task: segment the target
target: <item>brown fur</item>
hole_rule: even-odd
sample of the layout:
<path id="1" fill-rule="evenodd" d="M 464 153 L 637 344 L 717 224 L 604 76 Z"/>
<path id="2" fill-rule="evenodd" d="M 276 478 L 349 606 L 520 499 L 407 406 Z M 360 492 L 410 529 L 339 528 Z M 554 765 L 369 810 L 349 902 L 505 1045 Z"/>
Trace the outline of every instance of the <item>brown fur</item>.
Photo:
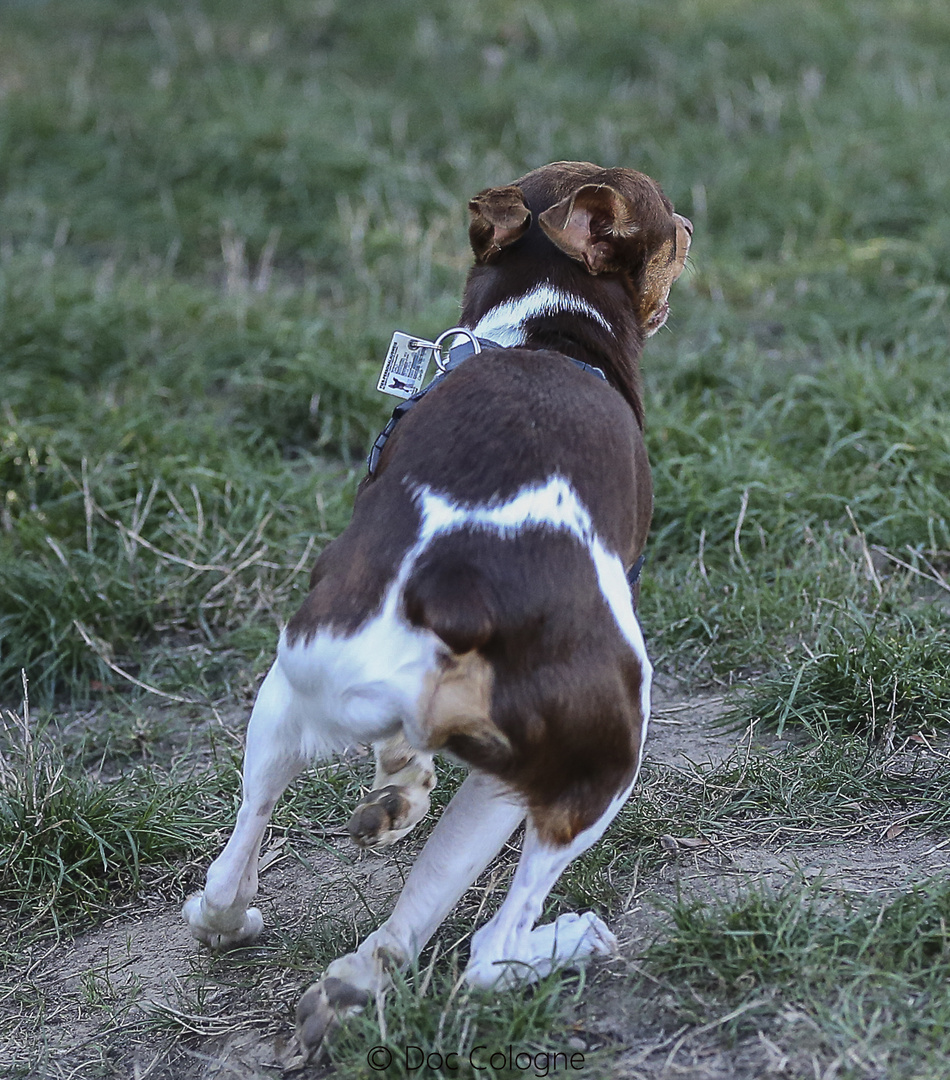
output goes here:
<path id="1" fill-rule="evenodd" d="M 511 748 L 505 735 L 491 719 L 494 671 L 490 663 L 474 649 L 459 655 L 446 655 L 438 672 L 428 678 L 421 705 L 421 727 L 427 739 L 427 750 L 442 749 L 451 739 L 457 744 L 462 740 L 478 748 L 482 756 L 502 760 L 510 754 Z"/>

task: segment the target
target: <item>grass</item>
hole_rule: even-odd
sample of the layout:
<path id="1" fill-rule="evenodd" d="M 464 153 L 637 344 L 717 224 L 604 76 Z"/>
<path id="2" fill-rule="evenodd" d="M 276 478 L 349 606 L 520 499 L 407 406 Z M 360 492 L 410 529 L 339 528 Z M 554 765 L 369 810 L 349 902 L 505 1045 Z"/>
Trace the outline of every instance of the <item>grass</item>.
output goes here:
<path id="1" fill-rule="evenodd" d="M 20 716 L 4 712 L 0 740 L 0 907 L 26 928 L 94 923 L 142 888 L 150 871 L 176 868 L 184 858 L 209 848 L 207 819 L 201 814 L 202 788 L 197 782 L 177 781 L 139 765 L 108 781 L 68 767 L 67 759 L 48 731 L 35 729 L 26 703 Z"/>
<path id="2" fill-rule="evenodd" d="M 736 1017 L 730 1029 L 733 1039 L 753 1021 L 760 1031 L 767 1016 L 780 1024 L 782 1015 L 798 1010 L 811 1016 L 844 1065 L 844 1075 L 877 1075 L 937 1078 L 943 1074 L 950 1045 L 950 938 L 948 934 L 950 890 L 945 882 L 917 887 L 895 899 L 871 902 L 854 900 L 842 910 L 828 912 L 813 887 L 789 887 L 780 893 L 751 892 L 739 904 L 710 906 L 694 902 L 680 902 L 671 911 L 674 929 L 666 940 L 656 943 L 646 954 L 648 969 L 666 981 L 691 985 L 698 995 L 692 1006 L 704 1019 L 712 997 L 730 1005 L 752 1005 Z"/>
<path id="3" fill-rule="evenodd" d="M 4 96 L 0 351 L 6 404 L 0 448 L 4 525 L 0 539 L 0 683 L 13 695 L 25 666 L 37 701 L 116 679 L 74 624 L 94 629 L 122 667 L 148 665 L 156 627 L 208 639 L 245 628 L 262 610 L 274 621 L 294 606 L 273 568 L 243 561 L 264 543 L 283 557 L 257 559 L 293 570 L 315 532 L 320 545 L 345 521 L 337 462 L 357 463 L 386 411 L 370 389 L 373 368 L 396 320 L 427 330 L 453 321 L 464 263 L 463 193 L 557 155 L 637 160 L 698 220 L 694 275 L 679 287 L 673 335 L 653 344 L 645 364 L 658 506 L 643 611 L 662 660 L 729 680 L 732 661 L 756 670 L 786 660 L 778 641 L 813 634 L 814 598 L 802 597 L 801 576 L 841 570 L 834 548 L 855 532 L 903 560 L 949 550 L 947 395 L 941 375 L 947 326 L 940 151 L 913 133 L 930 130 L 940 106 L 939 11 L 902 13 L 898 35 L 880 3 L 809 4 L 790 22 L 773 5 L 722 12 L 702 6 L 674 31 L 659 6 L 601 4 L 590 22 L 565 5 L 458 13 L 449 5 L 420 20 L 408 5 L 386 32 L 409 51 L 380 44 L 375 15 L 231 4 L 225 25 L 213 5 L 171 17 L 96 3 L 78 11 L 52 4 L 65 32 L 51 45 L 29 4 L 6 13 L 9 73 Z M 546 86 L 533 119 L 521 104 L 500 132 L 492 117 L 532 77 Z M 413 73 L 436 56 L 459 91 L 455 108 Z M 822 598 L 867 603 L 866 589 L 847 572 Z M 747 571 L 756 606 L 734 602 L 735 569 Z M 704 569 L 671 611 L 667 585 Z M 607 20 L 627 44 L 620 51 L 604 45 L 598 20 Z M 206 593 L 234 571 L 239 600 Z M 373 64 L 386 71 L 399 108 L 374 85 Z M 583 56 L 586 94 L 581 94 L 566 55 Z M 51 47 L 64 78 L 43 81 Z M 240 545 L 274 511 L 254 550 Z M 680 620 L 713 607 L 706 628 Z M 312 513 L 315 484 L 330 514 Z M 158 588 L 135 587 L 157 572 Z"/>
<path id="4" fill-rule="evenodd" d="M 240 793 L 239 754 L 228 745 L 211 749 L 210 759 L 196 759 L 188 770 L 143 760 L 142 730 L 136 756 L 123 747 L 129 736 L 113 745 L 114 732 L 100 745 L 82 736 L 75 744 L 58 738 L 48 724 L 33 719 L 27 699 L 20 713 L 3 712 L 0 730 L 0 907 L 26 928 L 44 930 L 94 925 L 121 902 L 129 900 L 165 875 L 165 886 L 181 894 L 187 887 L 183 864 L 193 872 L 194 860 L 204 861 L 216 854 L 223 837 L 218 823 L 233 816 Z M 274 816 L 270 836 L 309 827 L 319 832 L 343 828 L 367 778 L 365 769 L 331 762 L 290 792 Z"/>
<path id="5" fill-rule="evenodd" d="M 467 259 L 465 201 L 476 191 L 559 157 L 628 164 L 652 174 L 697 227 L 690 272 L 677 284 L 669 330 L 648 344 L 643 372 L 657 505 L 640 610 L 656 668 L 688 689 L 742 687 L 728 702 L 735 725 L 756 724 L 750 744 L 719 766 L 653 766 L 610 835 L 559 883 L 549 910 L 592 904 L 612 916 L 643 876 L 658 883 L 678 859 L 660 840 L 700 840 L 698 853 L 875 839 L 894 827 L 945 835 L 950 543 L 950 393 L 947 378 L 950 157 L 950 17 L 942 0 L 672 0 L 523 3 L 352 5 L 281 0 L 148 4 L 20 0 L 0 12 L 0 703 L 4 708 L 0 802 L 0 901 L 17 926 L 0 1002 L 22 1001 L 37 943 L 93 925 L 157 892 L 175 903 L 191 888 L 234 808 L 242 720 L 282 622 L 303 596 L 312 559 L 345 524 L 366 451 L 390 409 L 371 387 L 393 329 L 433 334 L 455 323 Z M 943 887 L 938 881 L 876 910 L 832 910 L 795 893 L 732 899 L 715 918 L 766 927 L 760 966 L 725 954 L 747 938 L 717 939 L 702 992 L 728 1013 L 763 996 L 769 1001 L 712 1030 L 741 1072 L 751 1028 L 790 1047 L 800 1039 L 788 1010 L 807 1013 L 817 1070 L 859 1077 L 937 1075 L 925 1055 L 945 1053 L 946 998 L 912 957 L 916 926 L 929 926 Z M 547 983 L 533 997 L 492 1002 L 451 992 L 478 902 L 447 924 L 435 968 L 424 966 L 338 1044 L 336 1073 L 359 1077 L 364 1040 L 448 1048 L 496 1038 L 548 1052 L 557 1011 L 586 1024 L 580 990 L 598 1000 L 603 985 Z M 317 911 L 254 954 L 197 964 L 182 1015 L 227 1018 L 236 995 L 284 1023 L 298 985 L 380 914 L 383 898 L 350 893 L 339 921 Z M 327 765 L 280 806 L 272 835 L 312 869 L 324 855 L 358 881 L 333 845 L 367 770 Z M 716 928 L 686 900 L 652 972 L 670 987 L 672 1027 L 657 1017 L 654 1042 L 677 1028 L 702 977 L 687 961 Z M 83 1002 L 113 1034 L 88 1047 L 90 1075 L 129 1074 L 136 996 L 101 968 Z M 35 991 L 20 1075 L 69 1073 Z M 169 1077 L 192 1068 L 184 1035 Z M 458 777 L 451 773 L 436 792 L 441 805 Z"/>
<path id="6" fill-rule="evenodd" d="M 950 715 L 950 661 L 944 633 L 935 628 L 918 629 L 913 620 L 902 619 L 880 631 L 872 624 L 859 625 L 854 636 L 830 635 L 822 651 L 808 656 L 795 672 L 787 671 L 760 682 L 749 699 L 742 702 L 741 714 L 751 712 L 781 735 L 788 721 L 819 724 L 833 731 L 862 732 L 872 740 L 881 739 L 893 744 L 895 734 L 928 733 L 932 738 L 945 731 Z"/>
<path id="7" fill-rule="evenodd" d="M 561 1026 L 565 1004 L 582 1000 L 585 987 L 583 979 L 573 979 L 566 987 L 562 976 L 545 978 L 526 998 L 514 999 L 462 988 L 457 958 L 448 972 L 434 973 L 437 958 L 444 968 L 447 958 L 435 956 L 425 970 L 415 972 L 412 980 L 397 979 L 389 1006 L 366 1014 L 335 1041 L 331 1055 L 342 1077 L 366 1076 L 366 1063 L 372 1068 L 385 1065 L 385 1075 L 407 1080 L 424 1068 L 430 1075 L 447 1077 L 467 1071 L 493 1079 L 525 1072 L 542 1076 L 569 1068 L 573 1056 L 575 1070 L 580 1066 L 590 1068 L 592 1055 L 566 1046 Z M 374 1059 L 368 1057 L 374 1047 L 381 1048 Z M 442 1007 L 433 1009 L 433 1000 L 440 1002 Z"/>

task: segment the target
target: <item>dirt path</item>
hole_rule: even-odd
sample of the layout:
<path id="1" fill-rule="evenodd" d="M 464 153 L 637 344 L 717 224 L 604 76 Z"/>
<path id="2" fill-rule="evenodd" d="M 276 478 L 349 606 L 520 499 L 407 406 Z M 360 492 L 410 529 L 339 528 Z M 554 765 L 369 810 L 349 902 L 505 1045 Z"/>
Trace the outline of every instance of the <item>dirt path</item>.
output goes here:
<path id="1" fill-rule="evenodd" d="M 344 914 L 370 895 L 381 911 L 397 891 L 412 851 L 355 859 L 346 840 L 334 839 L 299 852 L 275 841 L 262 880 L 261 904 L 266 924 L 281 942 L 280 961 L 262 979 L 249 960 L 245 979 L 234 958 L 201 956 L 179 916 L 177 903 L 156 892 L 73 942 L 42 946 L 25 961 L 18 993 L 0 1001 L 0 1020 L 9 1034 L 0 1054 L 0 1069 L 26 1056 L 35 1063 L 31 1078 L 131 1077 L 137 1080 L 262 1080 L 280 1075 L 277 1065 L 286 1050 L 293 1005 L 306 979 L 306 963 L 293 961 L 293 936 L 316 925 L 321 904 Z M 717 1037 L 717 1020 L 689 1031 L 672 1028 L 664 991 L 637 998 L 629 991 L 645 941 L 662 923 L 658 907 L 680 894 L 710 901 L 735 896 L 752 885 L 780 886 L 792 880 L 815 881 L 827 895 L 894 890 L 929 875 L 950 871 L 950 848 L 909 830 L 889 840 L 789 846 L 748 844 L 671 849 L 661 868 L 635 883 L 624 910 L 614 917 L 622 954 L 599 970 L 577 1019 L 587 1049 L 608 1045 L 622 1050 L 609 1075 L 618 1077 L 708 1080 L 757 1080 L 769 1076 L 812 1076 L 820 1063 L 802 1017 L 801 1039 L 779 1045 L 764 1034 L 726 1049 Z M 742 735 L 715 726 L 723 708 L 721 697 L 685 698 L 659 693 L 647 761 L 671 766 L 717 764 L 742 749 Z M 786 1030 L 797 1031 L 793 1017 Z"/>

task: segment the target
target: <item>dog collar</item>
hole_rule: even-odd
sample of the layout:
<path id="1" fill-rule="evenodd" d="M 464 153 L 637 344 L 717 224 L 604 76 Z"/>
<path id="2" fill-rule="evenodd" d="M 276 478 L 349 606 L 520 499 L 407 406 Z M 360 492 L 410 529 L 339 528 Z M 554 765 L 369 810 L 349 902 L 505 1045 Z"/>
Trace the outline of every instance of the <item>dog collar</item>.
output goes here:
<path id="1" fill-rule="evenodd" d="M 377 437 L 370 451 L 367 461 L 367 472 L 370 477 L 374 476 L 384 447 L 400 419 L 433 388 L 441 382 L 447 374 L 471 356 L 485 348 L 500 349 L 504 347 L 488 339 L 477 338 L 470 332 L 459 329 L 459 333 L 468 333 L 466 340 L 450 349 L 446 360 L 434 378 L 424 387 L 395 407 L 389 421 Z M 602 369 L 567 356 L 570 362 L 583 371 L 588 372 L 605 381 L 606 377 Z"/>

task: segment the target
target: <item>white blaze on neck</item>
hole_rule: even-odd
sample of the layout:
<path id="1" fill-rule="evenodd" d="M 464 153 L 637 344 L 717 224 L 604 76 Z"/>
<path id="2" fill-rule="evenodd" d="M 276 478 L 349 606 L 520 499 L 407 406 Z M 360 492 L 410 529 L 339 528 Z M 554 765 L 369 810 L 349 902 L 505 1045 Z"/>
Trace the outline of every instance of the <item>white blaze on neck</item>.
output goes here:
<path id="1" fill-rule="evenodd" d="M 479 321 L 472 331 L 476 336 L 488 339 L 504 347 L 515 347 L 525 344 L 525 323 L 532 318 L 566 312 L 588 316 L 609 332 L 613 330 L 603 315 L 583 299 L 544 283 L 536 287 L 523 296 L 505 302 L 489 310 Z"/>

